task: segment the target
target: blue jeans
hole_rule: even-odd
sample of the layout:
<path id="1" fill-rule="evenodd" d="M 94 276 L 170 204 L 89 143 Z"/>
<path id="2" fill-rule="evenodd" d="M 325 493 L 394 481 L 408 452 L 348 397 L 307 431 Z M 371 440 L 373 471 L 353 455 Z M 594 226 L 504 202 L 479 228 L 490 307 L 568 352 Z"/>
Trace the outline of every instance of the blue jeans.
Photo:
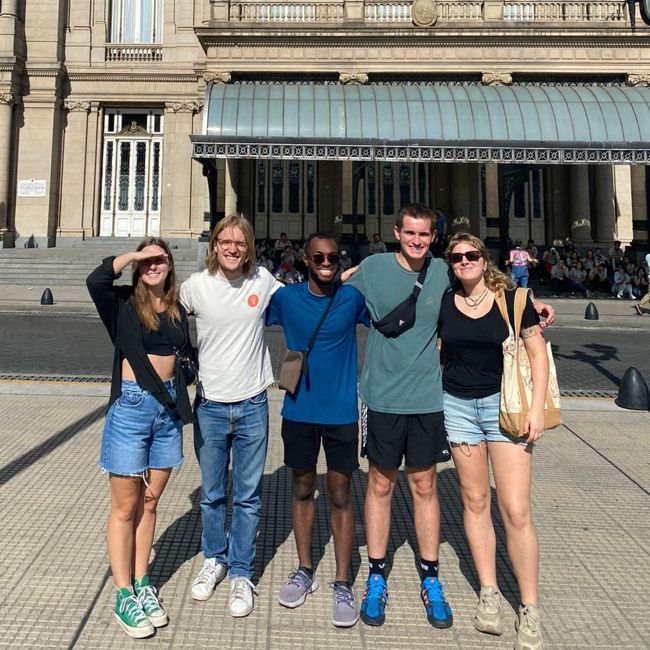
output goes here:
<path id="1" fill-rule="evenodd" d="M 524 288 L 528 287 L 529 272 L 527 266 L 512 266 L 512 272 L 513 278 L 517 286 Z"/>
<path id="2" fill-rule="evenodd" d="M 266 457 L 268 437 L 268 407 L 266 390 L 251 398 L 236 403 L 224 403 L 198 398 L 195 409 L 194 436 L 195 449 L 201 472 L 202 484 L 200 505 L 202 522 L 202 550 L 206 558 L 213 558 L 227 566 L 230 577 L 241 576 L 251 578 L 253 571 L 257 529 L 260 517 L 262 479 Z M 230 531 L 226 533 L 226 495 L 231 452 L 232 456 L 232 496 L 233 504 Z"/>

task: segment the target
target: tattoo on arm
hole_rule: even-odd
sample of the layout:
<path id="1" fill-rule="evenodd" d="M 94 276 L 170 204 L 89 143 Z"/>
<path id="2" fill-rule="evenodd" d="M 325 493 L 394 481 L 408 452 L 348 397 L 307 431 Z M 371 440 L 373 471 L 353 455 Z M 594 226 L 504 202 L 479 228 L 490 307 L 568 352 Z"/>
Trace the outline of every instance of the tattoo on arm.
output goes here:
<path id="1" fill-rule="evenodd" d="M 526 339 L 536 335 L 537 334 L 537 330 L 536 326 L 530 326 L 532 327 L 525 328 L 521 330 L 520 335 L 522 339 Z"/>

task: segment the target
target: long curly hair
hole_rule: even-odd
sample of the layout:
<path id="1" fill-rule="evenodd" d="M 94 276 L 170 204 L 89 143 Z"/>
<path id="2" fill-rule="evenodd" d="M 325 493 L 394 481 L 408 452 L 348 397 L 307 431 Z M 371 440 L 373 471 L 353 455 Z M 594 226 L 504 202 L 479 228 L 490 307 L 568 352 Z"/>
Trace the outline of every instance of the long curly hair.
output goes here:
<path id="1" fill-rule="evenodd" d="M 136 250 L 140 251 L 148 246 L 155 245 L 164 250 L 168 258 L 169 266 L 168 274 L 165 280 L 163 300 L 168 318 L 171 323 L 176 324 L 180 321 L 180 313 L 178 307 L 178 290 L 176 281 L 175 268 L 172 254 L 168 245 L 163 239 L 156 237 L 146 237 L 141 241 Z M 146 285 L 142 282 L 138 262 L 133 262 L 132 281 L 134 288 L 132 299 L 133 305 L 139 320 L 145 328 L 151 331 L 158 331 L 160 324 L 159 317 L 154 307 L 149 290 Z"/>
<path id="2" fill-rule="evenodd" d="M 465 243 L 473 247 L 479 251 L 484 261 L 485 266 L 484 275 L 485 283 L 489 290 L 495 293 L 500 293 L 504 291 L 513 289 L 516 285 L 509 277 L 499 270 L 493 262 L 487 248 L 481 239 L 469 233 L 462 233 L 458 232 L 451 236 L 444 254 L 448 263 L 451 268 L 449 257 L 455 247 L 461 243 Z"/>

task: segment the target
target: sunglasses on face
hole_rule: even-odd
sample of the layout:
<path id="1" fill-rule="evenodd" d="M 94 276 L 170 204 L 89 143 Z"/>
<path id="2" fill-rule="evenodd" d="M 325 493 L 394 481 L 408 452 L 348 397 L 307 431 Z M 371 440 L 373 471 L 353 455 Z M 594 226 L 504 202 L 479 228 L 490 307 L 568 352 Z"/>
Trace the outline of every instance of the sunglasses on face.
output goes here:
<path id="1" fill-rule="evenodd" d="M 326 259 L 332 267 L 338 265 L 340 257 L 338 253 L 330 253 L 326 254 L 318 253 L 314 253 L 311 257 L 307 257 L 317 266 L 322 266 Z"/>
<path id="2" fill-rule="evenodd" d="M 481 253 L 475 250 L 471 250 L 461 253 L 451 253 L 449 257 L 452 264 L 456 264 L 462 262 L 464 256 L 468 262 L 478 262 L 481 258 Z"/>

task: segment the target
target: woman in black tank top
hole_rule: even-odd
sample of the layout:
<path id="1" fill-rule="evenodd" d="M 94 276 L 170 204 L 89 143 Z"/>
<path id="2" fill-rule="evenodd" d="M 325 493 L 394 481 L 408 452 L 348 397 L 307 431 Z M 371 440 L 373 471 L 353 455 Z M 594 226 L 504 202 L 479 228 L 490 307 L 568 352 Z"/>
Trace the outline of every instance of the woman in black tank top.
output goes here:
<path id="1" fill-rule="evenodd" d="M 515 648 L 542 648 L 537 597 L 538 579 L 538 543 L 530 506 L 530 492 L 533 444 L 543 436 L 544 406 L 548 376 L 548 364 L 544 341 L 530 297 L 523 317 L 521 334 L 531 363 L 533 383 L 533 400 L 525 427 L 527 438 L 509 438 L 499 427 L 499 395 L 503 364 L 502 341 L 508 337 L 508 328 L 495 302 L 496 293 L 506 292 L 506 303 L 513 304 L 513 282 L 494 267 L 483 241 L 472 235 L 459 233 L 451 237 L 446 255 L 457 282 L 457 290 L 448 292 L 441 305 L 439 333 L 445 358 L 443 377 L 445 422 L 463 498 L 465 530 L 481 587 L 475 618 L 475 629 L 488 634 L 502 635 L 501 600 L 497 584 L 495 532 L 491 516 L 491 493 L 488 462 L 492 465 L 498 502 L 506 533 L 508 550 L 517 577 L 521 603 L 516 624 L 517 634 Z"/>

